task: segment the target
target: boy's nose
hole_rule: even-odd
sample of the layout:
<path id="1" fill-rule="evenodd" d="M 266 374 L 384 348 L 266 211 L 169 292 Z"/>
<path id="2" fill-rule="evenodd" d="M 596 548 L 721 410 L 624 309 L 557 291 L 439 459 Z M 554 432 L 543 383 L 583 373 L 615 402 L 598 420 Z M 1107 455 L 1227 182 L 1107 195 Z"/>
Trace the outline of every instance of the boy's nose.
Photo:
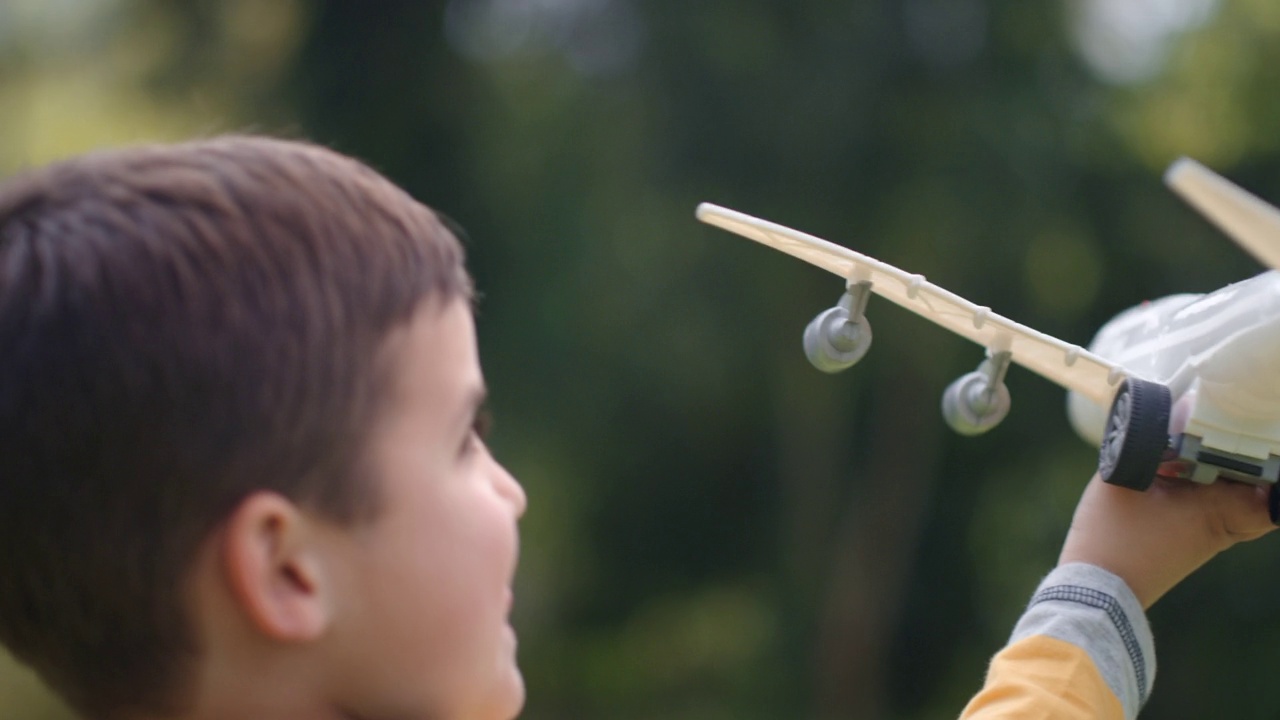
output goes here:
<path id="1" fill-rule="evenodd" d="M 527 507 L 527 497 L 521 485 L 506 469 L 502 464 L 495 461 L 494 463 L 496 472 L 495 483 L 499 493 L 510 502 L 515 510 L 517 518 L 522 517 Z"/>

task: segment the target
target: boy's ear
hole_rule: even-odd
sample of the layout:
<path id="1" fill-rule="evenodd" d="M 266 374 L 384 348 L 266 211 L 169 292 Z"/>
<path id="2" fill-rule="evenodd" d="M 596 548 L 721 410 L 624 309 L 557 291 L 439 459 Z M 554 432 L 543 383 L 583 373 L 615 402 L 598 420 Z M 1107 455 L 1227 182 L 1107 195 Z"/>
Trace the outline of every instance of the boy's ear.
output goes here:
<path id="1" fill-rule="evenodd" d="M 268 638 L 285 642 L 301 642 L 318 639 L 330 625 L 331 589 L 324 582 L 323 553 L 309 518 L 287 498 L 273 492 L 259 491 L 247 496 L 232 513 L 224 529 L 220 551 L 222 569 L 232 596 L 251 624 Z"/>

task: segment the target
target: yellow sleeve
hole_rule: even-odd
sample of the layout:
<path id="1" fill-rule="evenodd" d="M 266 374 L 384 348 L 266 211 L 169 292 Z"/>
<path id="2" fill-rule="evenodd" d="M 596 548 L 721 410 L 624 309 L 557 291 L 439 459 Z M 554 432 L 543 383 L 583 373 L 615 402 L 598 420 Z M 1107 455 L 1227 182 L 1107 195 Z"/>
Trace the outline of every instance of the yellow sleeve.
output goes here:
<path id="1" fill-rule="evenodd" d="M 968 703 L 961 716 L 961 720 L 989 720 L 1011 718 L 1034 720 L 1123 720 L 1124 714 L 1121 702 L 1109 687 L 1087 653 L 1072 643 L 1042 635 L 1034 635 L 1007 646 L 993 658 L 983 689 Z"/>

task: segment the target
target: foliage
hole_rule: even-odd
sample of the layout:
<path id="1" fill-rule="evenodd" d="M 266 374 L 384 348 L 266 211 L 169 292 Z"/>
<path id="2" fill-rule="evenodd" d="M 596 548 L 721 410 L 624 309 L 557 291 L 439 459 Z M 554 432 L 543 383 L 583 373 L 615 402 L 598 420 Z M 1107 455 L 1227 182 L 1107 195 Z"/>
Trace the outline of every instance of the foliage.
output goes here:
<path id="1" fill-rule="evenodd" d="M 838 3 L 723 0 L 677 5 L 621 0 L 395 2 L 119 0 L 55 20 L 16 0 L 0 12 L 0 168 L 10 169 L 101 144 L 246 129 L 306 136 L 364 158 L 469 228 L 471 264 L 485 298 L 479 315 L 482 351 L 500 422 L 494 446 L 529 491 L 517 612 L 531 718 L 917 718 L 955 715 L 975 688 L 1040 574 L 1049 568 L 1094 459 L 1065 423 L 1060 390 L 1024 373 L 1009 378 L 1015 406 L 1008 424 L 977 440 L 946 433 L 936 407 L 946 383 L 979 363 L 981 351 L 896 308 L 872 303 L 877 346 L 859 368 L 834 378 L 810 370 L 799 350 L 800 329 L 842 289 L 832 277 L 692 221 L 695 203 L 707 199 L 804 229 L 907 268 L 1017 320 L 1081 344 L 1112 314 L 1147 297 L 1214 288 L 1257 270 L 1159 185 L 1159 172 L 1180 153 L 1193 154 L 1269 198 L 1280 200 L 1279 93 L 1271 85 L 1280 15 L 1267 0 L 1239 0 L 1172 44 L 1163 74 L 1133 85 L 1106 85 L 1076 52 L 1074 3 L 915 0 Z M 1216 562 L 1154 609 L 1161 672 L 1150 716 L 1273 717 L 1278 701 L 1256 691 L 1275 670 L 1276 543 L 1261 543 Z M 37 717 L 34 710 L 4 695 L 0 716 Z"/>

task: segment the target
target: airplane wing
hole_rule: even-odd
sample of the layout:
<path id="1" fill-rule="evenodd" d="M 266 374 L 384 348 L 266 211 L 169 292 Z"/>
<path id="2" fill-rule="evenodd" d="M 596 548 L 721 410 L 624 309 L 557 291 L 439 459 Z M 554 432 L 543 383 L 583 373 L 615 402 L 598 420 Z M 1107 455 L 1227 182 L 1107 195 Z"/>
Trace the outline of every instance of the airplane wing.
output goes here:
<path id="1" fill-rule="evenodd" d="M 1280 270 L 1280 211 L 1193 160 L 1184 157 L 1172 164 L 1164 176 L 1165 183 L 1230 237 L 1270 269 Z"/>
<path id="2" fill-rule="evenodd" d="M 1078 346 L 1067 343 L 1009 320 L 929 282 L 922 275 L 914 275 L 838 245 L 790 228 L 709 203 L 701 203 L 696 213 L 698 219 L 781 251 L 822 268 L 851 282 L 871 281 L 873 292 L 993 351 L 1011 351 L 1013 361 L 1068 389 L 1085 396 L 1103 408 L 1109 407 L 1116 387 L 1127 375 L 1124 369 Z"/>

